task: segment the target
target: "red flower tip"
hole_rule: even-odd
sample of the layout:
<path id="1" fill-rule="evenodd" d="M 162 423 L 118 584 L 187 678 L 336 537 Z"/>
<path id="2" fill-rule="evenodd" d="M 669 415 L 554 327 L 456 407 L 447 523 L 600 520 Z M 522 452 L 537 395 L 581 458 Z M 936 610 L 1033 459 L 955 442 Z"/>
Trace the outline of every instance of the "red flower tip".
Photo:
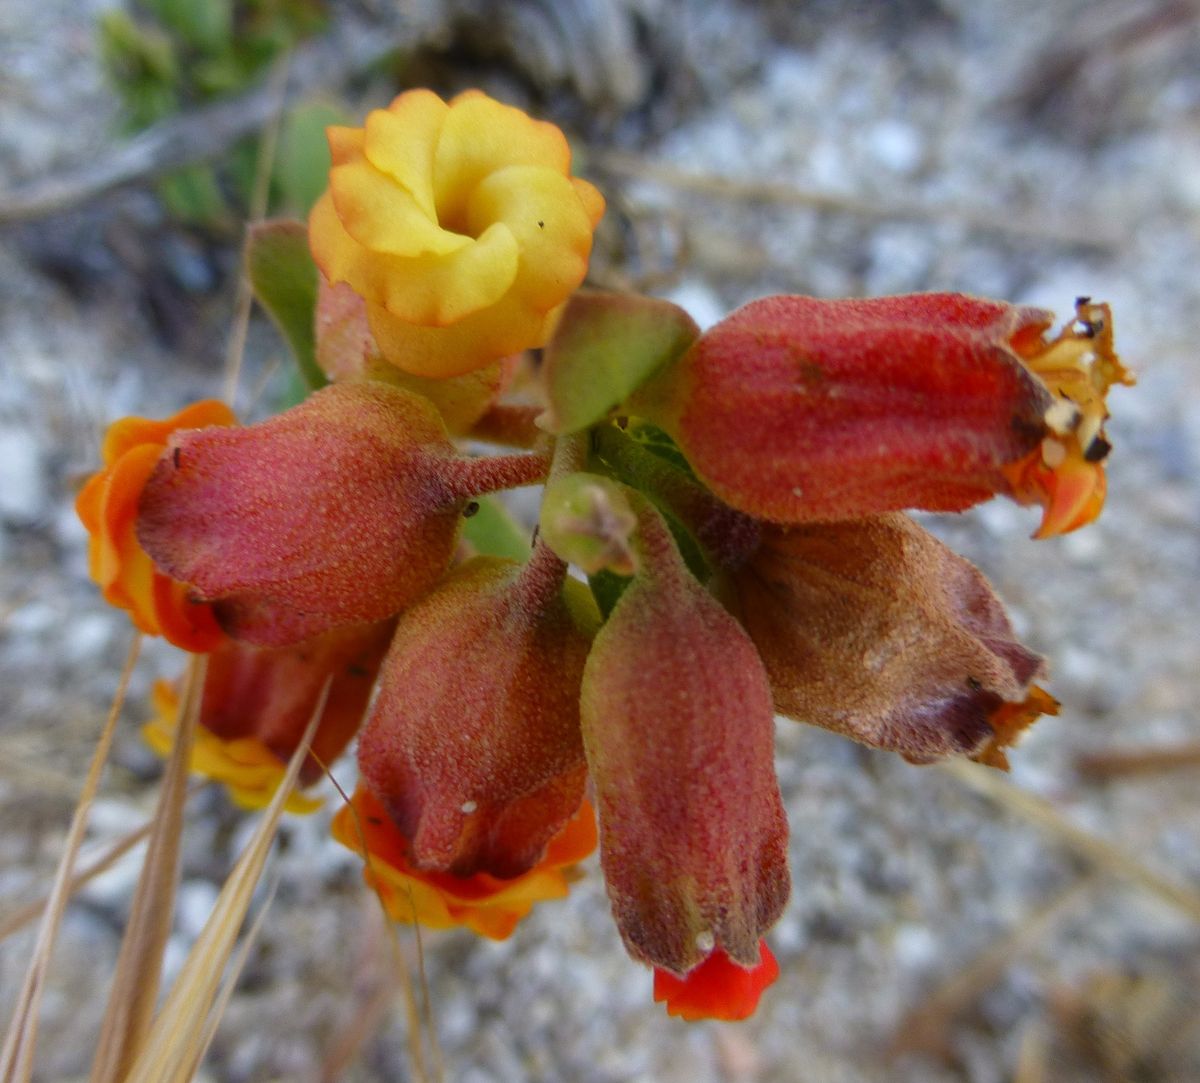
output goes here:
<path id="1" fill-rule="evenodd" d="M 655 968 L 653 995 L 656 1002 L 665 1002 L 669 1014 L 690 1022 L 705 1019 L 736 1021 L 750 1017 L 757 1008 L 762 992 L 776 980 L 779 974 L 779 965 L 764 940 L 760 940 L 760 961 L 756 967 L 746 968 L 732 961 L 719 946 L 701 963 L 681 978 L 666 970 Z"/>

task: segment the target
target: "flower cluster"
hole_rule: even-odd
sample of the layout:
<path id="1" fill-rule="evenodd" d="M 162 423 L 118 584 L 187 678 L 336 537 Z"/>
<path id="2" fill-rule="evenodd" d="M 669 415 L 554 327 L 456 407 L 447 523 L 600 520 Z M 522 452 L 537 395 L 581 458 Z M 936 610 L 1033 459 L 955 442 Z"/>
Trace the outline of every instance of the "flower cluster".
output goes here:
<path id="1" fill-rule="evenodd" d="M 682 1018 L 744 1019 L 780 970 L 764 939 L 789 897 L 788 829 L 773 762 L 773 718 L 782 714 L 924 764 L 956 755 L 1001 768 L 1020 731 L 1058 706 L 1039 685 L 1044 661 L 1021 643 L 985 577 L 908 517 L 905 510 L 959 511 L 997 495 L 1043 506 L 1039 537 L 1076 529 L 1097 516 L 1104 498 L 1106 391 L 1131 379 L 1114 355 L 1109 309 L 1081 298 L 1073 322 L 1053 336 L 1048 312 L 945 292 L 857 301 L 778 296 L 749 304 L 702 335 L 685 312 L 660 300 L 579 290 L 604 200 L 572 173 L 563 134 L 477 92 L 444 101 L 412 90 L 357 129 L 331 128 L 334 170 L 307 228 L 316 273 L 315 356 L 331 382 L 281 414 L 243 427 L 220 404 L 200 403 L 161 423 L 129 418 L 109 430 L 102 469 L 80 494 L 79 512 L 92 535 L 91 571 L 110 601 L 129 610 L 137 628 L 208 656 L 194 763 L 249 807 L 268 800 L 315 710 L 321 714 L 300 780 L 311 784 L 356 736 L 360 785 L 333 821 L 335 837 L 365 858 L 364 875 L 394 919 L 506 938 L 536 902 L 566 895 L 572 866 L 597 846 L 617 927 L 631 956 L 655 968 L 654 997 Z M 529 544 L 489 493 L 544 483 L 539 527 Z M 179 711 L 177 693 L 163 686 L 147 738 L 166 749 Z M 510 446 L 491 455 L 467 455 L 459 436 Z"/>

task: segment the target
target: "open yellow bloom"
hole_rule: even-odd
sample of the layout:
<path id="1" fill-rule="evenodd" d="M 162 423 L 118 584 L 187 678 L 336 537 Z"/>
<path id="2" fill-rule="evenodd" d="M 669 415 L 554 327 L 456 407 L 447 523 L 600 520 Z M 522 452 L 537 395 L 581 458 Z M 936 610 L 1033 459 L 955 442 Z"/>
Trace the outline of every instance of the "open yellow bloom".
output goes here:
<path id="1" fill-rule="evenodd" d="M 309 216 L 310 242 L 315 260 L 331 283 L 346 283 L 366 300 L 370 327 L 385 358 L 403 370 L 424 377 L 447 377 L 472 371 L 499 358 L 546 342 L 559 308 L 584 279 L 594 230 L 604 210 L 604 200 L 592 185 L 570 175 L 570 149 L 560 129 L 472 90 L 447 103 L 426 89 L 402 93 L 386 110 L 372 111 L 363 128 L 328 128 L 333 163 L 329 187 Z"/>

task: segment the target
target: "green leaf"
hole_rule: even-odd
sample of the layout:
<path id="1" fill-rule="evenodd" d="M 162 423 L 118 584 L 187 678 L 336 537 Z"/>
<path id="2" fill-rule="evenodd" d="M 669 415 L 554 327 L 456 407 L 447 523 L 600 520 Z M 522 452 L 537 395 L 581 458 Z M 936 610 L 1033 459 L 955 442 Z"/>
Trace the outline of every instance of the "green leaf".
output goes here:
<path id="1" fill-rule="evenodd" d="M 228 208 L 212 168 L 204 165 L 196 165 L 185 168 L 167 176 L 159 184 L 157 192 L 170 213 L 176 218 L 189 223 L 207 226 L 215 225 L 227 215 Z"/>
<path id="2" fill-rule="evenodd" d="M 250 229 L 246 253 L 246 270 L 255 296 L 274 321 L 289 344 L 298 368 L 312 389 L 323 387 L 328 381 L 315 360 L 314 314 L 317 295 L 317 271 L 308 246 L 307 230 L 302 223 L 289 220 L 274 220 L 253 225 Z"/>
<path id="3" fill-rule="evenodd" d="M 542 372 L 548 407 L 539 419 L 539 425 L 558 435 L 579 431 L 600 421 L 656 372 L 684 352 L 700 333 L 696 324 L 683 309 L 667 301 L 635 295 L 584 290 L 572 296 L 545 351 Z"/>
<path id="4" fill-rule="evenodd" d="M 150 0 L 148 5 L 169 29 L 188 45 L 198 50 L 207 52 L 216 51 L 229 44 L 232 35 L 233 13 L 233 0 Z"/>
<path id="5" fill-rule="evenodd" d="M 286 116 L 280 136 L 274 175 L 285 207 L 291 212 L 306 215 L 327 186 L 331 160 L 325 129 L 329 126 L 345 123 L 345 115 L 334 106 L 324 102 L 311 102 L 291 110 Z"/>
<path id="6" fill-rule="evenodd" d="M 478 507 L 476 512 L 464 521 L 463 536 L 480 554 L 510 558 L 523 562 L 529 558 L 531 547 L 530 531 L 519 524 L 500 501 L 492 497 L 482 496 L 475 501 Z"/>

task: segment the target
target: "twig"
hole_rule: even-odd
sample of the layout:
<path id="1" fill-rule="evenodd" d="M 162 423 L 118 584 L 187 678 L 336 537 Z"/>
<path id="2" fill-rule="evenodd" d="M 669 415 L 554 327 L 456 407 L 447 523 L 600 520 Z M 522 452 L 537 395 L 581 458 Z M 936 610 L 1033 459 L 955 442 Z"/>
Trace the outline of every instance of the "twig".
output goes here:
<path id="1" fill-rule="evenodd" d="M 910 220 L 935 223 L 954 222 L 978 232 L 1045 241 L 1061 245 L 1110 252 L 1119 251 L 1126 239 L 1097 225 L 1099 215 L 1074 222 L 1040 220 L 1030 216 L 982 208 L 923 203 L 896 198 L 881 199 L 847 195 L 779 183 L 692 172 L 630 153 L 611 151 L 593 154 L 589 160 L 611 173 L 709 197 L 746 202 L 792 206 L 877 220 Z"/>
<path id="2" fill-rule="evenodd" d="M 56 176 L 30 182 L 0 196 L 0 225 L 40 218 L 71 208 L 119 187 L 157 176 L 189 164 L 216 159 L 237 141 L 267 124 L 278 107 L 278 89 L 264 83 L 237 97 L 156 124 L 106 154 Z M 341 85 L 348 77 L 377 63 L 400 48 L 429 38 L 437 24 L 421 23 L 412 12 L 414 5 L 382 4 L 377 18 L 343 18 L 328 35 L 296 50 L 283 95 L 284 102 L 292 102 L 323 88 Z"/>
<path id="3" fill-rule="evenodd" d="M 1162 876 L 1119 847 L 1073 824 L 1060 814 L 1050 802 L 1015 786 L 996 772 L 967 762 L 947 761 L 939 767 L 979 793 L 1041 827 L 1094 866 L 1124 878 L 1148 890 L 1195 920 L 1200 922 L 1200 892 Z"/>
<path id="4" fill-rule="evenodd" d="M 27 1083 L 32 1078 L 39 1012 L 52 953 L 71 890 L 72 873 L 92 806 L 111 747 L 117 721 L 138 656 L 142 637 L 139 633 L 134 635 L 108 715 L 98 740 L 63 847 L 50 895 L 38 932 L 33 953 L 0 1056 L 0 1080 L 4 1083 Z"/>
<path id="5" fill-rule="evenodd" d="M 1103 750 L 1081 754 L 1076 761 L 1076 768 L 1081 775 L 1090 779 L 1102 779 L 1156 773 L 1176 769 L 1200 767 L 1200 742 L 1188 742 L 1170 746 Z"/>

